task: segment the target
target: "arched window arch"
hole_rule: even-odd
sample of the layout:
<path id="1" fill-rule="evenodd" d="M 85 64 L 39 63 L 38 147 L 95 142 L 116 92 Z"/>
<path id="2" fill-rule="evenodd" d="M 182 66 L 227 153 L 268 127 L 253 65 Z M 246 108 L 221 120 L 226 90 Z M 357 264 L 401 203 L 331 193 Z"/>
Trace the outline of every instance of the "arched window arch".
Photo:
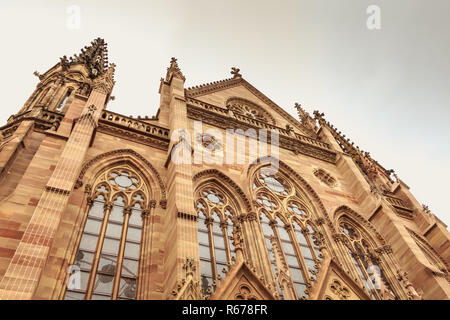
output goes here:
<path id="1" fill-rule="evenodd" d="M 196 193 L 196 200 L 195 205 L 198 215 L 198 229 L 199 249 L 200 267 L 201 285 L 205 292 L 213 291 L 225 274 L 222 270 L 232 265 L 235 258 L 235 249 L 231 239 L 237 215 L 239 209 L 231 195 L 214 183 L 207 183 L 199 188 Z"/>
<path id="2" fill-rule="evenodd" d="M 352 219 L 342 215 L 338 220 L 338 226 L 341 233 L 344 237 L 344 244 L 349 255 L 349 257 L 367 291 L 372 299 L 383 299 L 384 292 L 389 292 L 391 296 L 397 298 L 391 285 L 386 278 L 385 271 L 381 265 L 380 258 L 374 255 L 375 246 L 371 243 L 370 238 L 363 229 Z"/>
<path id="3" fill-rule="evenodd" d="M 433 248 L 427 243 L 427 241 L 411 230 L 407 228 L 406 228 L 409 233 L 414 240 L 416 244 L 424 255 L 429 263 L 440 271 L 448 275 L 449 275 L 449 272 L 446 265 L 443 261 L 442 259 L 437 252 L 435 252 Z"/>
<path id="4" fill-rule="evenodd" d="M 65 299 L 135 299 L 139 263 L 142 228 L 142 215 L 148 213 L 149 190 L 143 178 L 129 165 L 122 165 L 102 171 L 96 179 L 90 197 L 88 214 L 86 218 L 83 231 L 73 265 L 78 268 L 80 279 L 77 286 L 71 286 L 66 289 Z"/>
<path id="5" fill-rule="evenodd" d="M 261 230 L 263 234 L 279 293 L 281 299 L 301 299 L 308 298 L 308 290 L 316 279 L 323 257 L 320 247 L 323 243 L 323 238 L 312 218 L 314 210 L 301 188 L 296 185 L 282 172 L 271 173 L 264 167 L 256 171 L 253 177 L 252 191 L 261 225 Z M 295 292 L 289 289 L 293 287 Z"/>

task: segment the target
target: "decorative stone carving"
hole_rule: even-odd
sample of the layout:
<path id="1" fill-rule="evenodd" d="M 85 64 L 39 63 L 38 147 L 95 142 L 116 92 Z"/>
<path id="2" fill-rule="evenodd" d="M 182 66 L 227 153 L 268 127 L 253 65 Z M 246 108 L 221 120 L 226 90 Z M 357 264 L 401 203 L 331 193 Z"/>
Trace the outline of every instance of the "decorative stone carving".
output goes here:
<path id="1" fill-rule="evenodd" d="M 331 188 L 333 188 L 337 186 L 337 180 L 333 177 L 327 172 L 323 169 L 317 168 L 313 170 L 313 174 L 322 182 Z"/>
<path id="2" fill-rule="evenodd" d="M 348 288 L 342 285 L 339 281 L 335 279 L 335 281 L 334 279 L 330 285 L 330 290 L 342 300 L 347 300 L 350 295 L 350 292 Z"/>
<path id="3" fill-rule="evenodd" d="M 411 282 L 409 281 L 407 273 L 402 271 L 400 270 L 401 269 L 397 270 L 397 279 L 402 283 L 404 288 L 408 290 L 410 298 L 416 300 L 420 300 L 423 298 L 422 297 L 415 289 Z"/>
<path id="4" fill-rule="evenodd" d="M 230 68 L 232 69 L 231 73 L 233 76 L 233 78 L 240 78 L 243 76 L 239 73 L 240 71 L 240 69 L 235 67 Z"/>

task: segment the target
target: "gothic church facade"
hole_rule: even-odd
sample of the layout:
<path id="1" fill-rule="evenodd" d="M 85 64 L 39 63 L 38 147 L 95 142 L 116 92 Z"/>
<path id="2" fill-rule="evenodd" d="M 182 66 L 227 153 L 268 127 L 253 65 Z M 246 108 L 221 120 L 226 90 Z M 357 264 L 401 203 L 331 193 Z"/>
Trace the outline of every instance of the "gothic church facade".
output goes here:
<path id="1" fill-rule="evenodd" d="M 72 58 L 64 57 L 44 74 L 35 73 L 40 82 L 23 107 L 0 128 L 0 299 L 342 299 L 450 299 L 450 293 L 450 238 L 445 224 L 414 198 L 408 187 L 392 170 L 388 170 L 356 146 L 316 111 L 311 115 L 298 105 L 298 121 L 244 79 L 237 68 L 233 68 L 231 78 L 185 89 L 185 78 L 174 57 L 159 85 L 160 106 L 156 116 L 136 117 L 122 115 L 108 110 L 114 84 L 114 64 L 108 64 L 106 42 L 98 38 Z M 277 135 L 277 152 L 264 155 L 260 154 L 261 145 L 251 144 L 260 138 L 248 132 L 269 132 L 270 137 Z M 242 154 L 229 147 L 233 143 L 248 146 Z M 191 161 L 199 153 L 210 156 L 210 161 Z M 224 139 L 229 129 L 234 130 L 233 140 Z M 177 153 L 182 154 L 183 161 L 174 161 Z M 203 131 L 195 131 L 199 122 Z"/>

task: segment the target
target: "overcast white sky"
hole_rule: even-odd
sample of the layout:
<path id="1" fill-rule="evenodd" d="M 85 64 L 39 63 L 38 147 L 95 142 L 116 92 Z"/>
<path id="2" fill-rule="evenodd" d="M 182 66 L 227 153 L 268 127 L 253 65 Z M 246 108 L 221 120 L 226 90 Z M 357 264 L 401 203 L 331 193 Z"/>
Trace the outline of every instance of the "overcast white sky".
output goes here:
<path id="1" fill-rule="evenodd" d="M 108 42 L 110 62 L 117 63 L 115 95 L 117 99 L 109 104 L 109 109 L 127 115 L 155 115 L 159 103 L 158 86 L 172 56 L 177 57 L 188 86 L 214 81 L 230 77 L 230 66 L 237 66 L 247 80 L 295 117 L 294 102 L 299 102 L 310 112 L 317 109 L 325 113 L 326 118 L 388 169 L 393 168 L 408 185 L 421 203 L 428 204 L 431 210 L 446 223 L 450 223 L 448 204 L 450 117 L 450 0 L 421 1 L 415 0 L 378 1 L 355 0 L 267 1 L 226 0 L 152 1 L 36 1 L 1 1 L 0 12 L 1 48 L 0 52 L 1 92 L 0 123 L 4 124 L 10 115 L 16 113 L 35 88 L 38 79 L 31 74 L 36 70 L 43 73 L 59 61 L 59 57 L 76 53 L 96 37 L 102 37 Z M 366 7 L 375 4 L 381 8 L 381 30 L 368 30 Z M 69 29 L 66 24 L 69 16 L 65 10 L 74 3 L 81 8 L 80 29 Z"/>

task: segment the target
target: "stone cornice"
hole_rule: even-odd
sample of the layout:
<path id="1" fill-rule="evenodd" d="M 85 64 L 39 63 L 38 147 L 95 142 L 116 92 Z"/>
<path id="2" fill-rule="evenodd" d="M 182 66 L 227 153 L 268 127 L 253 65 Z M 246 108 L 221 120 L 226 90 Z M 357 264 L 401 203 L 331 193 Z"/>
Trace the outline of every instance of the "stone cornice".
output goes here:
<path id="1" fill-rule="evenodd" d="M 127 117 L 116 113 L 104 110 L 99 119 L 99 126 L 98 131 L 108 133 L 123 138 L 135 141 L 158 148 L 162 150 L 167 150 L 170 142 L 169 135 L 169 129 L 137 119 L 131 117 Z"/>
<path id="2" fill-rule="evenodd" d="M 11 117 L 9 123 L 1 127 L 0 126 L 0 131 L 4 139 L 13 133 L 21 122 L 26 120 L 30 120 L 35 122 L 35 128 L 43 130 L 47 130 L 52 128 L 57 129 L 65 114 L 47 110 L 43 108 L 35 108 L 25 112 Z"/>
<path id="3" fill-rule="evenodd" d="M 133 130 L 132 128 L 120 127 L 101 122 L 99 122 L 98 132 L 102 132 L 110 134 L 121 138 L 130 140 L 147 145 L 166 151 L 168 150 L 169 140 L 164 140 L 154 136 L 150 134 L 146 134 L 138 131 Z"/>

